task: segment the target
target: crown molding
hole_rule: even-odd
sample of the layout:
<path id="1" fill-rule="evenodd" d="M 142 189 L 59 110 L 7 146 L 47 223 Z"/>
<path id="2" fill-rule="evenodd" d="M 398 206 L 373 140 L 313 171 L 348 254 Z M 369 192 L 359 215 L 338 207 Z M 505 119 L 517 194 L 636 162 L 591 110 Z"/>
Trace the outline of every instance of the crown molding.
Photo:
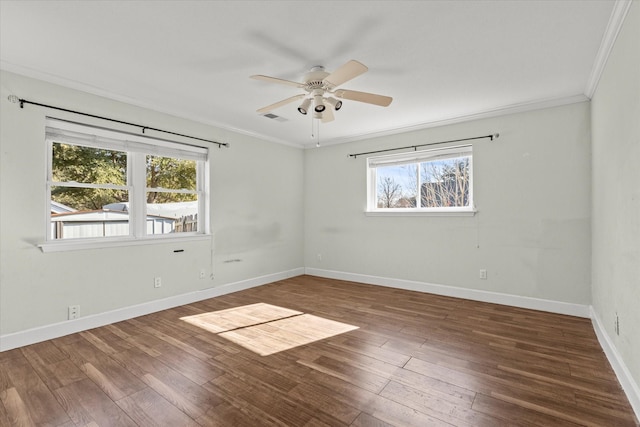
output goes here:
<path id="1" fill-rule="evenodd" d="M 456 116 L 423 123 L 399 127 L 379 132 L 365 133 L 349 136 L 342 138 L 336 138 L 322 142 L 322 146 L 327 146 L 392 135 L 455 124 L 488 118 L 554 107 L 589 101 L 589 98 L 583 94 L 539 100 L 522 103 L 518 103 L 477 112 L 460 116 Z M 305 145 L 305 148 L 312 148 L 316 145 Z"/>
<path id="2" fill-rule="evenodd" d="M 97 87 L 73 80 L 60 77 L 56 75 L 39 71 L 0 60 L 0 70 L 9 72 L 60 86 L 66 88 L 102 97 L 111 100 L 169 115 L 194 122 L 214 127 L 224 131 L 228 131 L 247 136 L 279 144 L 297 148 L 302 148 L 301 144 L 275 138 L 234 127 L 215 121 L 203 116 L 185 115 L 182 111 L 158 107 L 157 105 L 134 98 L 101 89 Z"/>
<path id="3" fill-rule="evenodd" d="M 280 139 L 223 124 L 202 116 L 188 116 L 177 110 L 162 108 L 140 100 L 104 90 L 90 85 L 9 63 L 5 61 L 0 61 L 0 69 L 10 72 L 105 98 L 195 122 L 215 127 L 219 129 L 274 143 L 296 148 L 307 149 L 316 147 L 315 143 L 302 143 Z M 330 139 L 321 142 L 322 146 L 328 146 L 410 132 L 488 118 L 553 107 L 588 101 L 590 98 L 583 94 L 579 94 L 545 99 L 541 99 L 497 107 L 459 116 L 447 117 L 432 121 L 413 124 L 389 129 L 382 131 L 356 134 L 343 137 Z M 628 0 L 620 0 L 621 3 Z"/>
<path id="4" fill-rule="evenodd" d="M 585 96 L 591 99 L 594 95 L 603 72 L 618 35 L 622 27 L 623 23 L 632 3 L 632 0 L 616 0 L 606 29 L 602 39 L 601 44 L 594 63 L 591 72 L 585 91 Z"/>

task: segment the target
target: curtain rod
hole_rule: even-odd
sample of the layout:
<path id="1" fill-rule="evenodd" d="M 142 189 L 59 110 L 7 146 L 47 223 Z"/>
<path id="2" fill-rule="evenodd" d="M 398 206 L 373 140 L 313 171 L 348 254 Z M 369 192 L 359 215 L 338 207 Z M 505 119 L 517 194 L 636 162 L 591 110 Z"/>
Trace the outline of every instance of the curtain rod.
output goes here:
<path id="1" fill-rule="evenodd" d="M 421 144 L 417 145 L 386 149 L 367 152 L 357 153 L 347 155 L 350 157 L 356 158 L 359 156 L 379 153 L 399 150 L 411 148 L 415 150 L 419 147 L 449 143 L 467 141 L 473 140 L 490 138 L 491 141 L 498 138 L 500 134 L 496 133 L 494 134 L 474 137 L 452 140 Z"/>
<path id="2" fill-rule="evenodd" d="M 19 102 L 20 108 L 24 108 L 24 104 L 28 104 L 48 108 L 99 119 L 141 128 L 144 135 L 145 130 L 150 130 L 192 139 L 210 143 L 217 144 L 219 149 L 221 146 L 229 147 L 229 143 L 222 143 L 215 141 L 192 136 L 169 131 L 164 130 L 142 125 L 101 116 L 72 110 L 54 106 L 30 101 L 19 98 L 15 95 L 11 95 L 8 100 L 15 103 Z"/>

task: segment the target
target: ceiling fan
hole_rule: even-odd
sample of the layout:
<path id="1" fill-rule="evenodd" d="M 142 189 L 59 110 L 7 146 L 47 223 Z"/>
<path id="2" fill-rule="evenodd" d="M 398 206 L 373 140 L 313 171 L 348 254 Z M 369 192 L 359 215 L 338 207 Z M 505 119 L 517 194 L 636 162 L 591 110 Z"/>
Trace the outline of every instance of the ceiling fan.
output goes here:
<path id="1" fill-rule="evenodd" d="M 385 107 L 393 101 L 391 97 L 369 93 L 343 89 L 335 89 L 340 85 L 362 74 L 368 70 L 366 66 L 355 60 L 350 60 L 333 72 L 328 74 L 322 66 L 314 66 L 305 75 L 302 83 L 261 75 L 249 76 L 254 79 L 293 86 L 308 92 L 303 94 L 296 95 L 259 109 L 258 113 L 267 113 L 277 108 L 299 100 L 303 100 L 298 109 L 301 114 L 306 115 L 313 103 L 313 117 L 321 120 L 325 123 L 334 120 L 333 110 L 338 111 L 342 106 L 341 98 Z"/>

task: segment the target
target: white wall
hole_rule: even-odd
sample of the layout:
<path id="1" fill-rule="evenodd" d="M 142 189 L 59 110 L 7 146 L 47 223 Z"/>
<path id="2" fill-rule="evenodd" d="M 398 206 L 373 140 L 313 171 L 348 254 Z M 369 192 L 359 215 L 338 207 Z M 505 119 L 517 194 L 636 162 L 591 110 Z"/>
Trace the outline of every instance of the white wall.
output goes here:
<path id="1" fill-rule="evenodd" d="M 640 5 L 638 1 L 633 1 L 592 100 L 593 185 L 593 222 L 592 289 L 594 310 L 635 381 L 637 387 L 640 383 Z M 616 313 L 619 317 L 620 335 L 616 334 L 614 328 Z"/>
<path id="2" fill-rule="evenodd" d="M 590 164 L 591 160 L 589 103 L 580 103 L 565 106 L 516 114 L 305 151 L 305 267 L 429 283 L 586 305 L 590 304 Z M 352 153 L 491 134 L 498 131 L 501 137 L 493 142 L 486 140 L 474 143 L 474 195 L 478 212 L 475 217 L 371 217 L 364 214 L 366 203 L 366 156 L 353 159 L 347 156 Z M 480 268 L 488 269 L 488 280 L 479 280 Z"/>
<path id="3" fill-rule="evenodd" d="M 290 270 L 302 267 L 303 215 L 302 180 L 303 150 L 271 143 L 20 76 L 2 71 L 0 109 L 0 336 L 65 321 L 69 305 L 80 304 L 82 316 L 98 314 L 204 289 Z M 44 132 L 45 115 L 113 127 L 114 124 L 28 105 L 22 109 L 6 100 L 11 93 L 25 99 L 229 143 L 231 148 L 211 149 L 211 218 L 214 248 L 211 241 L 176 243 L 52 253 L 43 253 L 36 245 L 45 240 L 45 155 Z M 201 268 L 214 275 L 214 280 L 199 280 Z M 154 276 L 161 276 L 164 284 L 158 290 L 153 287 Z M 174 253 L 174 249 L 184 249 L 183 253 Z"/>

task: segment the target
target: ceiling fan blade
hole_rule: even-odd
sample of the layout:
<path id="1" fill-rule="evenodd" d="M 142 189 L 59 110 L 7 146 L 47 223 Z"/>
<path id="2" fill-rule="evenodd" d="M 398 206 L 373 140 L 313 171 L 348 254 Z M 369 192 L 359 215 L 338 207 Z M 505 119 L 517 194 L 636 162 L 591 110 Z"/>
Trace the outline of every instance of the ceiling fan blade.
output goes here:
<path id="1" fill-rule="evenodd" d="M 366 66 L 359 62 L 355 60 L 350 60 L 325 78 L 324 81 L 334 88 L 362 74 L 368 70 Z"/>
<path id="2" fill-rule="evenodd" d="M 269 82 L 283 84 L 300 88 L 304 87 L 304 84 L 287 80 L 277 78 L 268 76 L 260 75 L 251 75 L 250 78 Z"/>
<path id="3" fill-rule="evenodd" d="M 266 113 L 271 111 L 282 106 L 303 98 L 307 95 L 303 94 L 300 94 L 283 100 L 257 110 L 258 113 Z"/>
<path id="4" fill-rule="evenodd" d="M 386 107 L 392 102 L 393 98 L 386 96 L 363 92 L 348 90 L 341 90 L 343 89 L 334 91 L 335 96 L 339 98 L 357 101 L 381 106 Z"/>
<path id="5" fill-rule="evenodd" d="M 333 112 L 333 108 L 329 107 L 322 112 L 322 123 L 327 123 L 333 121 L 335 118 Z"/>

